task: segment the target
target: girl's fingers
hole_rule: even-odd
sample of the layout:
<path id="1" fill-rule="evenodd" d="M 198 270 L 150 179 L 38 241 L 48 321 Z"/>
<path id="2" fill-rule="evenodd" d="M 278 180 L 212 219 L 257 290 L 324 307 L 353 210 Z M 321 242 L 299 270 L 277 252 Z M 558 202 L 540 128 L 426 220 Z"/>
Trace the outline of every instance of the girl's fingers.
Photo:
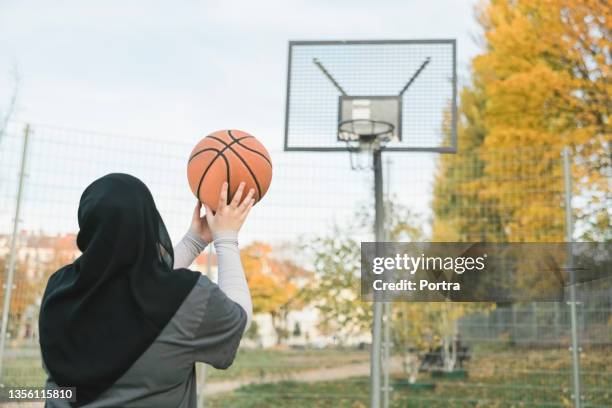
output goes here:
<path id="1" fill-rule="evenodd" d="M 248 202 L 248 205 L 244 212 L 241 214 L 240 219 L 242 220 L 246 219 L 246 218 L 248 215 L 256 200 L 252 199 Z"/>
<path id="2" fill-rule="evenodd" d="M 238 207 L 240 200 L 241 199 L 245 184 L 244 182 L 241 182 L 230 204 L 230 206 L 234 208 Z"/>
<path id="3" fill-rule="evenodd" d="M 201 220 L 200 219 L 201 209 L 202 205 L 200 201 L 198 200 L 194 209 L 192 220 L 195 221 Z"/>
<path id="4" fill-rule="evenodd" d="M 245 211 L 245 210 L 249 204 L 249 203 L 253 197 L 255 191 L 254 189 L 250 189 L 247 195 L 240 205 L 239 208 L 239 210 L 241 213 Z"/>
<path id="5" fill-rule="evenodd" d="M 207 222 L 209 226 L 213 223 L 213 216 L 214 218 L 213 212 L 209 206 L 205 204 L 205 217 Z"/>
<path id="6" fill-rule="evenodd" d="M 228 183 L 224 182 L 222 186 L 219 198 L 218 209 L 219 210 L 223 208 L 227 205 L 228 187 Z"/>

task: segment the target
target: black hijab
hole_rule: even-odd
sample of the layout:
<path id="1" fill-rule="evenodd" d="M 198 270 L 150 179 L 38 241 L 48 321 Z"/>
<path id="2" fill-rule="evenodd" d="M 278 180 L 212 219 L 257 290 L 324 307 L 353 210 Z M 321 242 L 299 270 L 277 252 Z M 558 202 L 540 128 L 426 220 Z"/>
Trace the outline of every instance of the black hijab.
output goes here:
<path id="1" fill-rule="evenodd" d="M 50 277 L 43 297 L 39 321 L 41 350 L 44 362 L 53 380 L 60 386 L 76 387 L 77 406 L 90 402 L 111 386 L 142 354 L 157 337 L 194 286 L 200 274 L 184 269 L 173 271 L 173 251 L 169 236 L 149 190 L 139 179 L 126 174 L 110 174 L 93 182 L 82 194 L 78 212 L 79 231 L 76 243 L 82 254 L 75 262 L 60 269 Z"/>

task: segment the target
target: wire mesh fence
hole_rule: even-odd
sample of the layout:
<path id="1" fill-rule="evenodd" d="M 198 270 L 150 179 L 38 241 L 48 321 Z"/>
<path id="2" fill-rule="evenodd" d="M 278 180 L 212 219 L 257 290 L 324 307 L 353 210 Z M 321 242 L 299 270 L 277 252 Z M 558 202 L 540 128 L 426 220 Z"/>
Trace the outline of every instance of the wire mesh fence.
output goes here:
<path id="1" fill-rule="evenodd" d="M 576 371 L 582 383 L 580 395 L 583 406 L 609 406 L 612 402 L 609 391 L 612 378 L 607 361 L 612 333 L 611 321 L 612 291 L 603 284 L 601 289 L 589 291 L 585 301 L 578 304 L 576 331 L 578 335 L 580 367 L 572 360 L 572 329 L 570 307 L 564 303 L 454 304 L 394 304 L 391 324 L 399 334 L 392 339 L 393 357 L 402 361 L 402 372 L 395 375 L 396 392 L 403 387 L 413 390 L 434 386 L 436 398 L 453 400 L 457 404 L 470 405 L 470 401 L 503 406 L 566 406 L 574 404 L 573 376 Z M 564 166 L 560 152 L 553 149 L 532 147 L 465 152 L 439 159 L 431 191 L 431 239 L 435 241 L 486 242 L 564 242 L 566 238 L 565 206 L 566 198 Z M 575 181 L 572 213 L 577 217 L 573 239 L 580 240 L 595 236 L 605 239 L 611 230 L 608 222 L 598 223 L 592 220 L 609 219 L 610 198 L 610 169 L 607 156 L 599 159 L 603 166 L 594 166 L 595 159 L 582 160 L 576 154 L 568 177 Z M 425 325 L 418 322 L 419 317 L 439 322 Z"/>
<path id="2" fill-rule="evenodd" d="M 271 151 L 275 175 L 267 197 L 254 209 L 240 237 L 243 263 L 248 274 L 266 277 L 263 286 L 277 288 L 284 294 L 271 305 L 254 278 L 250 280 L 257 314 L 253 328 L 246 335 L 233 367 L 224 372 L 198 366 L 199 389 L 204 406 L 367 406 L 368 400 L 371 304 L 359 302 L 359 241 L 372 240 L 373 202 L 371 171 L 352 171 L 346 153 L 289 153 Z M 195 200 L 186 181 L 186 160 L 196 140 L 154 140 L 142 137 L 112 135 L 42 126 L 31 126 L 12 267 L 10 259 L 24 137 L 23 124 L 12 124 L 0 141 L 0 259 L 1 301 L 10 293 L 5 350 L 2 362 L 2 385 L 39 386 L 45 381 L 38 346 L 37 319 L 41 296 L 49 274 L 79 256 L 75 243 L 78 201 L 83 190 L 94 179 L 110 172 L 127 172 L 140 178 L 149 186 L 174 242 L 186 231 Z M 443 305 L 397 303 L 390 313 L 390 357 L 384 364 L 390 375 L 389 400 L 391 406 L 569 406 L 572 400 L 569 307 L 562 303 Z M 518 148 L 444 156 L 410 153 L 385 155 L 384 176 L 387 231 L 392 239 L 437 241 L 558 242 L 565 241 L 563 167 L 559 152 L 546 148 Z M 611 406 L 612 292 L 604 291 L 577 307 L 584 406 Z M 575 188 L 576 239 L 604 239 L 610 235 L 609 224 L 599 221 L 611 208 L 609 164 L 598 167 L 576 155 L 572 170 Z M 191 267 L 216 276 L 215 255 L 204 252 Z M 441 352 L 449 335 L 459 351 L 450 369 Z M 12 288 L 5 287 L 10 267 L 15 272 Z M 399 335 L 407 321 L 413 329 L 406 338 Z M 411 367 L 416 366 L 416 381 L 409 381 Z"/>

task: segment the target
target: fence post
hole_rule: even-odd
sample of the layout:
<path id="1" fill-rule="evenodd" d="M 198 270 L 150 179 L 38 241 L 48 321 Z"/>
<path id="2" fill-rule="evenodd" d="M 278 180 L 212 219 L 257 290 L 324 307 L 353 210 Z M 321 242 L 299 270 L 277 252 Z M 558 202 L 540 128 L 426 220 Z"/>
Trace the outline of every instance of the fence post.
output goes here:
<path id="1" fill-rule="evenodd" d="M 24 137 L 20 169 L 15 211 L 14 217 L 8 268 L 6 280 L 2 314 L 2 319 L 0 333 L 0 385 L 3 385 L 4 352 L 5 352 L 8 323 L 9 318 L 10 304 L 17 258 L 17 244 L 21 203 L 24 184 L 26 162 L 29 136 L 30 132 L 29 124 L 24 127 Z"/>
<path id="2" fill-rule="evenodd" d="M 572 200 L 572 184 L 570 158 L 570 151 L 568 147 L 563 148 L 563 169 L 564 179 L 565 201 L 566 235 L 566 241 L 568 245 L 568 251 L 567 268 L 570 278 L 570 286 L 569 291 L 570 299 L 569 303 L 570 309 L 571 339 L 571 343 L 573 383 L 573 394 L 574 406 L 577 408 L 581 407 L 580 361 L 580 351 L 578 335 L 576 301 L 575 272 L 573 268 L 572 249 L 571 244 L 573 241 L 573 229 Z"/>
<path id="3" fill-rule="evenodd" d="M 205 408 L 206 404 L 206 390 L 207 374 L 208 369 L 206 364 L 201 364 L 200 375 L 201 384 L 200 382 L 201 389 L 199 393 L 198 404 L 198 408 Z M 213 245 L 212 241 L 208 246 L 207 262 L 206 271 L 207 271 L 206 276 L 210 279 L 212 279 L 212 263 Z M 214 280 L 216 282 L 219 280 L 216 277 Z"/>
<path id="4" fill-rule="evenodd" d="M 534 302 L 530 305 L 532 305 L 531 328 L 531 340 L 532 344 L 537 344 L 539 339 L 539 330 L 538 326 L 539 310 L 538 303 Z"/>

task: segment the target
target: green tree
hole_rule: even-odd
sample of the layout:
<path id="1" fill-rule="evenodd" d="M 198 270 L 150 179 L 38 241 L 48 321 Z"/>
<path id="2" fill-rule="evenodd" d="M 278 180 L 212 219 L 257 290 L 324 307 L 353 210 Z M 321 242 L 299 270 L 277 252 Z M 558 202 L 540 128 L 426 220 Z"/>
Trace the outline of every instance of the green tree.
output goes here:
<path id="1" fill-rule="evenodd" d="M 371 206 L 362 205 L 356 211 L 353 223 L 343 228 L 335 226 L 329 234 L 313 240 L 303 247 L 312 256 L 315 278 L 307 292 L 307 300 L 320 311 L 319 329 L 324 333 L 337 335 L 343 341 L 355 335 L 369 332 L 372 320 L 372 305 L 361 300 L 360 288 L 361 284 L 360 277 L 360 241 L 358 237 L 372 235 L 374 215 Z M 406 208 L 392 198 L 384 201 L 385 217 L 385 229 L 390 240 L 405 241 L 424 240 L 422 219 Z"/>
<path id="2" fill-rule="evenodd" d="M 345 230 L 335 227 L 328 235 L 314 239 L 304 248 L 312 255 L 315 277 L 306 292 L 306 300 L 319 311 L 319 318 L 318 327 L 323 334 L 333 334 L 338 336 L 340 341 L 344 341 L 352 336 L 368 332 L 372 320 L 371 304 L 361 301 L 359 290 L 360 286 L 360 242 L 352 238 L 351 227 Z"/>

